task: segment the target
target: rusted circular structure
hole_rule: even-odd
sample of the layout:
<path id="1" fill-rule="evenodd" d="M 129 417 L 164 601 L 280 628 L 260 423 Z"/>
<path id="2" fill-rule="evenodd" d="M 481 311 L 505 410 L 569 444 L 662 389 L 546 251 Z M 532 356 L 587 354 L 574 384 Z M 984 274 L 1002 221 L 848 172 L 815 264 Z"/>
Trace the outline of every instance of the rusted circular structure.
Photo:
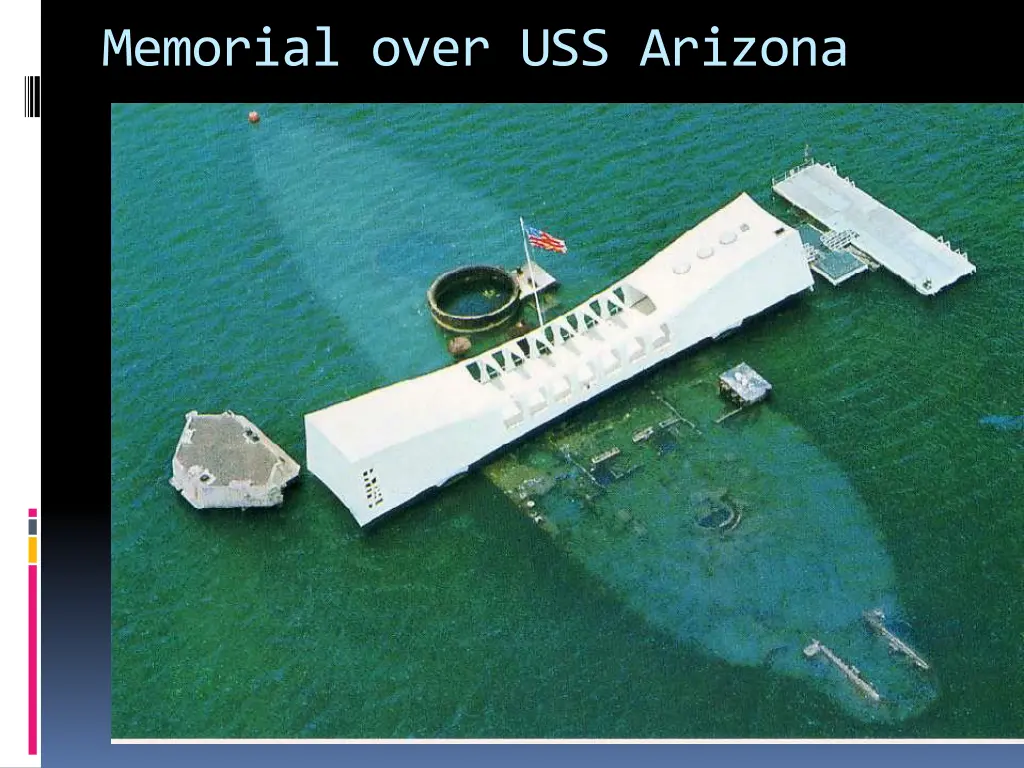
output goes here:
<path id="1" fill-rule="evenodd" d="M 477 333 L 500 327 L 513 319 L 519 311 L 521 300 L 519 283 L 507 272 L 497 267 L 481 265 L 461 267 L 442 274 L 434 280 L 427 293 L 427 300 L 432 316 L 437 324 L 446 330 L 459 333 Z"/>

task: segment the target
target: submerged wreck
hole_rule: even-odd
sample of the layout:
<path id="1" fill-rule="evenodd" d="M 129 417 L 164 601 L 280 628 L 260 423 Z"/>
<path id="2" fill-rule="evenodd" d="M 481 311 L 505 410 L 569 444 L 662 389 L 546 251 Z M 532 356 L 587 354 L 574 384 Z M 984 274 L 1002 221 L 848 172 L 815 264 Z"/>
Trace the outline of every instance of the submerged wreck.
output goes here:
<path id="1" fill-rule="evenodd" d="M 842 472 L 816 447 L 813 438 L 776 408 L 748 408 L 723 425 L 719 374 L 729 352 L 713 344 L 651 372 L 641 387 L 623 387 L 545 430 L 541 436 L 510 448 L 480 470 L 531 522 L 648 623 L 729 663 L 765 669 L 811 683 L 852 716 L 868 721 L 895 722 L 922 712 L 937 696 L 936 681 L 926 667 L 892 658 L 897 646 L 873 624 L 879 612 L 863 613 L 864 604 L 885 605 L 885 614 L 900 615 L 891 563 L 862 500 Z M 807 636 L 820 638 L 820 646 L 807 644 Z"/>

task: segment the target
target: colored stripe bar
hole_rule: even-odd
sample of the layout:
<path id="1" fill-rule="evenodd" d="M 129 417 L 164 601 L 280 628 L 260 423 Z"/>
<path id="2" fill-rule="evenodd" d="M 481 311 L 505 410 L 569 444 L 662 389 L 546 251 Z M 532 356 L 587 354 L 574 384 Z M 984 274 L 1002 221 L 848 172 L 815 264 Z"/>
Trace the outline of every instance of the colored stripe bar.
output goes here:
<path id="1" fill-rule="evenodd" d="M 28 659 L 29 663 L 28 696 L 28 755 L 33 756 L 39 755 L 38 720 L 38 598 L 38 546 L 37 535 L 30 535 L 29 540 L 29 564 L 28 623 L 29 627 L 28 638 Z M 38 534 L 38 510 L 29 509 L 30 532 Z"/>
<path id="2" fill-rule="evenodd" d="M 28 738 L 28 752 L 30 756 L 38 756 L 38 636 L 37 632 L 38 612 L 37 608 L 38 588 L 37 582 L 38 576 L 38 565 L 32 563 L 29 567 L 29 678 L 28 704 L 29 710 L 28 725 L 29 729 Z"/>

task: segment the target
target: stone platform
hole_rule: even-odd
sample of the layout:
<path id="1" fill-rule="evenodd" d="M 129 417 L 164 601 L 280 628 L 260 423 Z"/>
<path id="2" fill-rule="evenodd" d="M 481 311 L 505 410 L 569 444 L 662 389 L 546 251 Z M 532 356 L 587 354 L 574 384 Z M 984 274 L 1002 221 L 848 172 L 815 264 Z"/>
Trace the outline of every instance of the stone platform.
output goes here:
<path id="1" fill-rule="evenodd" d="M 228 411 L 221 414 L 201 414 L 193 410 L 186 415 L 186 423 L 173 458 L 171 483 L 196 509 L 266 507 L 283 504 L 283 488 L 299 474 L 300 466 L 248 419 Z"/>

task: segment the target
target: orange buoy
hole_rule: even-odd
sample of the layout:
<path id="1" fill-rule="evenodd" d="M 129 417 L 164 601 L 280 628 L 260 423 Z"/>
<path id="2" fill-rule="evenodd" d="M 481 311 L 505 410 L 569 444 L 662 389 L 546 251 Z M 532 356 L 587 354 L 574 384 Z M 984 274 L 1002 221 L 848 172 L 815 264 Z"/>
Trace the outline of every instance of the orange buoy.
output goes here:
<path id="1" fill-rule="evenodd" d="M 260 120 L 260 114 L 256 111 L 250 111 L 248 117 L 248 121 L 252 124 L 257 124 Z"/>

